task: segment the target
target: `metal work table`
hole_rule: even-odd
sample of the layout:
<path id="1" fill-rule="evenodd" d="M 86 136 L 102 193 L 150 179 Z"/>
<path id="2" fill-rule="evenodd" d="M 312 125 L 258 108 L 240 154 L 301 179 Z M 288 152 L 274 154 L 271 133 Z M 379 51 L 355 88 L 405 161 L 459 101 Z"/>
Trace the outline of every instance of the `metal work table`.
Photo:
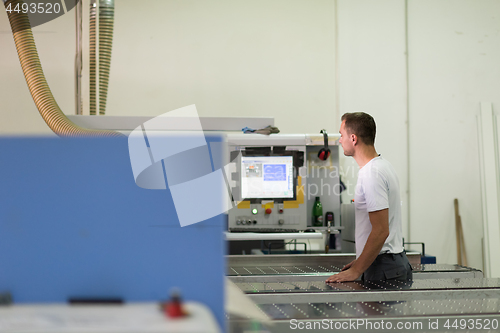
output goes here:
<path id="1" fill-rule="evenodd" d="M 227 275 L 231 277 L 236 276 L 255 277 L 260 276 L 260 281 L 264 280 L 272 279 L 277 276 L 313 276 L 317 275 L 326 276 L 338 273 L 344 265 L 355 259 L 355 254 L 320 254 L 318 255 L 265 255 L 227 256 L 228 263 L 227 270 Z M 483 278 L 482 271 L 457 265 L 433 264 L 420 265 L 420 254 L 416 253 L 407 253 L 408 258 L 413 268 L 415 279 L 456 278 Z"/>
<path id="2" fill-rule="evenodd" d="M 305 275 L 313 277 L 316 276 L 328 276 L 337 273 L 341 271 L 341 266 L 329 265 L 312 265 L 307 265 L 279 266 L 278 265 L 270 266 L 229 266 L 227 275 L 232 277 L 236 276 L 249 277 L 254 277 L 262 281 L 262 276 L 266 276 L 265 280 L 273 279 L 279 276 L 283 277 L 287 275 L 296 276 Z M 458 278 L 479 278 L 483 277 L 483 273 L 477 270 L 457 265 L 444 265 L 427 264 L 413 266 L 414 279 Z"/>
<path id="3" fill-rule="evenodd" d="M 441 290 L 482 289 L 496 289 L 500 290 L 500 279 L 434 279 L 424 279 L 398 283 L 394 282 L 380 281 L 368 281 L 364 283 L 360 282 L 328 283 L 324 282 L 324 277 L 315 277 L 316 280 L 301 281 L 273 282 L 248 282 L 246 281 L 238 282 L 238 278 L 230 278 L 243 292 L 252 294 L 259 293 L 300 293 L 307 292 L 311 293 L 322 292 L 368 292 L 377 290 L 388 291 L 430 290 Z"/>
<path id="4" fill-rule="evenodd" d="M 335 269 L 336 266 L 339 269 L 348 263 L 355 259 L 355 254 L 335 253 L 330 253 L 328 254 L 314 254 L 292 255 L 232 255 L 226 256 L 228 267 L 234 267 L 232 268 L 243 267 L 284 267 L 305 266 L 316 267 L 323 266 L 329 269 Z M 412 266 L 420 264 L 420 253 L 407 253 L 408 258 Z M 232 276 L 235 272 L 229 269 L 227 274 Z M 269 274 L 277 274 L 275 272 Z M 336 273 L 336 270 L 331 271 Z M 314 274 L 314 271 L 309 272 Z M 258 274 L 257 272 L 251 274 Z"/>
<path id="5" fill-rule="evenodd" d="M 458 320 L 468 320 L 476 322 L 500 322 L 500 279 L 484 279 L 481 271 L 457 265 L 430 264 L 420 265 L 420 254 L 408 253 L 407 255 L 414 270 L 414 280 L 408 283 L 368 282 L 364 284 L 360 281 L 330 284 L 325 282 L 327 276 L 339 272 L 343 266 L 354 259 L 354 255 L 342 254 L 305 255 L 228 256 L 228 278 L 255 303 L 257 307 L 271 318 L 274 324 L 266 328 L 271 333 L 291 332 L 291 320 L 302 325 L 314 323 L 319 324 L 326 320 L 335 325 L 348 321 L 365 319 L 375 321 L 383 320 L 395 324 L 403 321 L 425 325 L 412 329 L 398 330 L 408 332 L 437 332 L 450 331 L 443 326 L 448 319 L 449 325 Z M 243 332 L 247 323 L 241 318 L 229 317 L 229 327 L 232 332 Z M 469 330 L 469 332 L 498 332 L 498 327 L 493 329 Z M 440 322 L 438 329 L 429 329 L 430 320 Z M 324 325 L 317 329 L 307 329 L 308 332 L 325 332 Z M 373 332 L 373 329 L 360 327 L 356 332 Z M 329 331 L 348 331 L 348 329 L 331 329 Z M 385 331 L 399 331 L 393 328 Z"/>
<path id="6" fill-rule="evenodd" d="M 418 280 L 408 284 L 403 283 L 399 285 L 388 283 L 368 283 L 364 285 L 358 282 L 328 284 L 319 281 L 311 282 L 298 281 L 291 283 L 236 283 L 255 303 L 257 307 L 273 320 L 273 325 L 268 327 L 268 331 L 273 333 L 290 332 L 291 322 L 311 325 L 316 321 L 319 328 L 306 330 L 310 332 L 321 332 L 326 330 L 319 324 L 340 325 L 345 321 L 366 324 L 357 327 L 356 332 L 374 332 L 373 328 L 363 321 L 368 321 L 379 326 L 383 320 L 391 329 L 377 331 L 392 332 L 400 322 L 413 326 L 398 331 L 411 332 L 450 332 L 449 328 L 454 322 L 460 324 L 475 323 L 488 324 L 490 329 L 470 330 L 466 332 L 497 332 L 500 321 L 500 279 L 473 279 L 444 279 Z M 238 318 L 229 317 L 231 332 L 240 332 L 245 322 Z M 344 330 L 337 328 L 333 331 L 349 331 L 343 326 Z M 437 328 L 429 329 L 431 321 Z"/>
<path id="7" fill-rule="evenodd" d="M 281 282 L 239 282 L 238 279 L 232 278 L 237 287 L 259 304 L 277 303 L 330 302 L 357 302 L 368 301 L 372 302 L 385 301 L 408 301 L 417 299 L 424 300 L 438 300 L 473 298 L 484 298 L 493 297 L 500 298 L 500 279 L 427 279 L 415 280 L 409 283 L 369 282 L 364 284 L 360 282 L 331 283 L 325 283 L 324 279 L 313 281 L 309 280 Z"/>
<path id="8" fill-rule="evenodd" d="M 389 302 L 380 301 L 378 302 L 337 302 L 286 304 L 285 303 L 269 304 L 262 304 L 258 306 L 273 319 L 288 319 L 292 318 L 299 319 L 345 318 L 381 317 L 388 316 L 396 317 L 409 316 L 434 316 L 464 314 L 488 314 L 500 317 L 500 303 L 498 298 L 474 298 L 476 299 L 454 300 L 420 300 Z"/>

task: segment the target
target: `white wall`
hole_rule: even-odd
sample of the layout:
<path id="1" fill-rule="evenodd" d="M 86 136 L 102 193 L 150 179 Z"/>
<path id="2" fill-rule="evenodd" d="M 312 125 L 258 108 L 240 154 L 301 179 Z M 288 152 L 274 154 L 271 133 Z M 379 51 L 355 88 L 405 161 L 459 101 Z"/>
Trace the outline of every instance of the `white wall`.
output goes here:
<path id="1" fill-rule="evenodd" d="M 157 115 L 187 105 L 195 103 L 201 116 L 272 116 L 283 133 L 316 132 L 325 127 L 336 131 L 335 121 L 334 20 L 335 13 L 334 0 L 256 0 L 252 1 L 236 0 L 207 1 L 203 0 L 141 1 L 117 0 L 112 62 L 107 110 L 108 115 Z M 0 17 L 1 72 L 0 99 L 10 101 L 0 107 L 0 134 L 49 132 L 34 109 L 21 73 L 6 14 L 1 10 Z M 43 67 L 55 97 L 66 114 L 74 114 L 74 91 L 73 62 L 75 45 L 74 36 L 74 11 L 56 20 L 36 28 L 35 36 Z"/>
<path id="2" fill-rule="evenodd" d="M 148 1 L 148 5 L 136 6 L 136 0 L 118 0 L 116 6 L 116 29 L 108 108 L 110 115 L 160 114 L 187 105 L 195 103 L 201 116 L 254 116 L 275 117 L 275 123 L 284 133 L 317 132 L 325 126 L 330 126 L 334 121 L 334 2 L 327 0 L 306 1 L 302 0 L 256 0 L 251 1 L 239 0 L 210 1 L 202 0 Z"/>
<path id="3" fill-rule="evenodd" d="M 412 211 L 411 238 L 426 241 L 429 252 L 438 255 L 439 262 L 456 262 L 455 225 L 453 199 L 458 197 L 464 230 L 466 247 L 470 266 L 482 267 L 481 239 L 483 235 L 477 135 L 475 114 L 479 109 L 479 102 L 493 102 L 497 108 L 500 104 L 500 15 L 500 1 L 472 1 L 468 0 L 452 1 L 418 0 L 409 3 L 410 131 L 411 182 L 411 207 Z"/>
<path id="4" fill-rule="evenodd" d="M 408 41 L 409 127 L 407 132 L 407 118 L 405 50 L 405 2 L 398 1 L 339 0 L 339 14 L 340 112 L 363 110 L 374 115 L 378 125 L 376 148 L 395 165 L 400 177 L 402 193 L 409 189 L 411 195 L 402 198 L 409 209 L 409 227 L 405 233 L 410 241 L 422 241 L 426 243 L 427 252 L 437 256 L 438 263 L 457 263 L 453 198 L 459 199 L 469 265 L 482 269 L 481 239 L 483 234 L 479 174 L 478 149 L 475 115 L 481 101 L 491 101 L 498 105 L 498 93 L 500 89 L 500 39 L 500 18 L 496 14 L 500 8 L 500 1 L 408 0 Z M 344 168 L 352 167 L 352 160 L 344 159 Z M 409 187 L 406 187 L 407 171 L 410 175 Z"/>
<path id="5" fill-rule="evenodd" d="M 139 8 L 130 0 L 117 0 L 117 13 L 108 109 L 110 115 L 156 115 L 187 104 L 196 103 L 202 116 L 274 116 L 282 132 L 315 132 L 322 127 L 337 133 L 339 122 L 338 113 L 363 110 L 372 114 L 379 125 L 376 145 L 379 152 L 394 164 L 399 174 L 403 196 L 405 231 L 413 241 L 425 241 L 429 253 L 436 255 L 440 263 L 456 263 L 453 198 L 459 198 L 470 266 L 482 268 L 480 241 L 482 234 L 477 138 L 474 114 L 482 101 L 492 101 L 497 108 L 500 88 L 500 32 L 499 0 L 408 0 L 408 40 L 405 35 L 405 0 L 337 0 L 338 21 L 333 0 L 286 0 L 260 1 L 214 0 L 142 1 Z M 50 133 L 35 109 L 22 76 L 5 11 L 0 12 L 0 134 Z M 57 100 L 66 114 L 74 114 L 73 82 L 74 32 L 74 17 L 72 13 L 35 29 L 35 36 L 46 75 Z M 338 23 L 339 72 L 335 73 L 335 23 Z M 408 42 L 409 105 L 406 94 L 406 42 Z M 345 170 L 356 170 L 353 159 L 341 159 Z M 339 96 L 336 100 L 335 74 L 339 79 Z"/>
<path id="6" fill-rule="evenodd" d="M 393 164 L 399 176 L 401 192 L 404 237 L 407 239 L 408 207 L 407 184 L 407 127 L 405 33 L 405 10 L 403 1 L 395 0 L 372 1 L 368 0 L 339 0 L 338 4 L 339 24 L 339 89 L 340 115 L 346 112 L 363 111 L 372 115 L 377 123 L 377 132 L 375 144 L 377 152 Z M 342 158 L 341 162 L 345 175 L 343 179 L 351 185 L 343 196 L 343 203 L 354 198 L 354 187 L 359 169 L 352 158 Z"/>

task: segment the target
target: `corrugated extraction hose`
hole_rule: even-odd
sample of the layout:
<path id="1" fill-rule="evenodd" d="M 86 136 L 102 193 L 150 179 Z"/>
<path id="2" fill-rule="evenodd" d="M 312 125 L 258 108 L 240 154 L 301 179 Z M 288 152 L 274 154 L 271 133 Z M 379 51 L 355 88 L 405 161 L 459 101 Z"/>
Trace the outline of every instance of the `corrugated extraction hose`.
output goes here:
<path id="1" fill-rule="evenodd" d="M 90 75 L 90 115 L 96 115 L 97 111 L 97 76 L 97 70 L 99 74 L 99 115 L 105 115 L 107 99 L 109 77 L 111 60 L 114 20 L 114 0 L 92 0 L 90 4 L 90 26 L 89 31 L 90 57 L 89 61 Z M 96 58 L 97 53 L 96 48 L 98 44 L 99 48 L 98 52 L 99 58 Z M 99 24 L 97 28 L 97 20 Z"/>
<path id="2" fill-rule="evenodd" d="M 99 78 L 99 111 L 100 115 L 105 115 L 106 107 L 111 58 L 114 22 L 114 0 L 100 0 L 99 3 Z"/>
<path id="3" fill-rule="evenodd" d="M 33 99 L 41 115 L 49 127 L 59 136 L 90 136 L 94 137 L 105 136 L 116 137 L 123 135 L 114 131 L 84 129 L 75 125 L 66 117 L 57 104 L 46 81 L 40 62 L 32 32 L 28 15 L 21 12 L 9 11 L 7 12 L 13 34 L 16 47 L 23 72 Z M 11 3 L 13 9 L 18 3 L 21 8 L 23 2 L 19 0 L 9 0 L 5 2 L 5 8 Z"/>
<path id="4" fill-rule="evenodd" d="M 96 62 L 96 31 L 97 9 L 97 5 L 96 0 L 92 0 L 90 4 L 90 14 L 89 18 L 90 22 L 89 27 L 89 76 L 89 95 L 90 99 L 89 104 L 89 111 L 90 115 L 96 115 L 96 110 L 97 106 L 96 99 Z"/>

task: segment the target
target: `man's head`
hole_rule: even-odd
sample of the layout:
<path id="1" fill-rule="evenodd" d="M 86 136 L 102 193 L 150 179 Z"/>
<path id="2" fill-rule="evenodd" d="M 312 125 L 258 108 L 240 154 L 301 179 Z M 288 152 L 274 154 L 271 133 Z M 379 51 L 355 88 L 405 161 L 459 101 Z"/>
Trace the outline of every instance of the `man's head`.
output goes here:
<path id="1" fill-rule="evenodd" d="M 355 147 L 361 145 L 372 146 L 374 145 L 376 130 L 376 125 L 372 116 L 363 112 L 356 112 L 354 113 L 346 113 L 341 117 L 342 122 L 340 130 L 341 137 L 340 142 L 344 150 L 344 154 L 347 156 L 353 156 Z"/>

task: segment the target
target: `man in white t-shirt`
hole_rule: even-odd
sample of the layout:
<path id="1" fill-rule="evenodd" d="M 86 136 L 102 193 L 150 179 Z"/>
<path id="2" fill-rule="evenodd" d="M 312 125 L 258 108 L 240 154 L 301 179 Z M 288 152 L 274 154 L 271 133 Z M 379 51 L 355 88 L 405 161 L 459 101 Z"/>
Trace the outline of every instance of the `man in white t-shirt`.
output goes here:
<path id="1" fill-rule="evenodd" d="M 325 281 L 334 282 L 354 281 L 361 276 L 364 281 L 408 281 L 412 279 L 412 270 L 404 251 L 402 241 L 402 226 L 400 193 L 398 177 L 392 165 L 377 153 L 374 146 L 376 127 L 374 119 L 370 115 L 361 112 L 343 114 L 340 132 L 341 136 L 340 141 L 346 156 L 353 156 L 360 168 L 355 193 L 355 229 L 356 259 L 344 267 L 340 273 L 331 276 Z"/>

